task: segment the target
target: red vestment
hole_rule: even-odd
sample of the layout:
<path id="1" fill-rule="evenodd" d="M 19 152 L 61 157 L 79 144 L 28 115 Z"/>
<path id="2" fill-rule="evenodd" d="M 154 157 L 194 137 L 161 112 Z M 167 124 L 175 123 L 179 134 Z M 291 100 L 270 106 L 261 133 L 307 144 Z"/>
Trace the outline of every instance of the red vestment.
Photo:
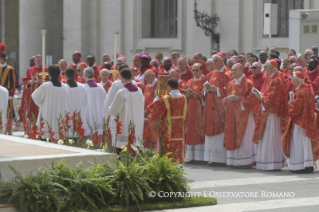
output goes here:
<path id="1" fill-rule="evenodd" d="M 151 87 L 149 87 L 149 84 L 145 85 L 144 92 L 144 108 L 146 112 L 148 107 L 148 106 L 152 104 L 154 99 L 155 99 L 155 92 L 157 88 L 157 82 Z M 143 146 L 146 148 L 150 148 L 150 142 L 147 138 L 148 136 L 146 132 L 146 130 L 149 126 L 148 120 L 145 120 L 144 118 L 144 122 L 143 141 Z M 156 127 L 157 123 L 156 121 L 152 121 L 150 122 L 151 126 L 151 132 L 155 132 L 157 131 Z M 154 137 L 153 139 L 155 139 Z"/>
<path id="2" fill-rule="evenodd" d="M 77 80 L 74 80 L 79 83 L 84 84 L 86 83 L 85 79 L 81 77 L 78 77 Z"/>
<path id="3" fill-rule="evenodd" d="M 76 65 L 72 65 L 75 63 L 73 63 L 67 67 L 72 68 L 73 68 L 75 72 L 74 79 L 76 81 L 78 77 L 77 68 L 78 64 L 79 64 L 83 61 L 78 61 L 80 62 Z"/>
<path id="4" fill-rule="evenodd" d="M 153 64 L 149 64 L 151 65 L 147 68 L 146 69 L 145 71 L 149 69 L 150 69 L 154 72 L 156 77 L 157 77 L 158 73 L 157 69 Z M 140 73 L 140 69 L 135 72 L 135 76 L 138 76 Z"/>
<path id="5" fill-rule="evenodd" d="M 164 68 L 163 68 L 158 71 L 158 75 L 169 75 L 169 73 L 165 73 L 164 70 Z"/>
<path id="6" fill-rule="evenodd" d="M 184 128 L 184 123 L 186 118 L 187 110 L 187 101 L 185 96 L 183 95 L 180 97 L 173 97 L 166 95 L 159 100 L 153 103 L 149 106 L 150 114 L 150 120 L 155 121 L 161 118 L 163 121 L 168 120 L 168 134 L 170 142 L 168 146 L 167 151 L 173 153 L 173 160 L 176 161 L 178 160 L 180 164 L 184 164 L 184 154 L 185 150 L 184 135 L 185 137 Z M 158 144 L 161 145 L 163 144 Z"/>
<path id="7" fill-rule="evenodd" d="M 257 76 L 251 75 L 247 78 L 250 79 L 252 81 L 255 88 L 260 91 L 264 82 L 266 78 L 266 76 L 262 73 L 258 73 L 260 74 L 255 75 Z"/>
<path id="8" fill-rule="evenodd" d="M 251 75 L 252 75 L 252 72 L 249 66 L 247 65 L 244 69 L 244 73 L 247 78 Z"/>
<path id="9" fill-rule="evenodd" d="M 106 93 L 108 93 L 109 88 L 111 87 L 112 83 L 109 79 L 103 87 Z M 102 85 L 102 82 L 101 83 Z"/>
<path id="10" fill-rule="evenodd" d="M 203 88 L 204 90 L 203 84 L 204 84 L 206 80 L 202 74 L 202 79 L 194 82 L 194 78 L 189 80 L 187 84 L 188 88 L 197 93 L 200 95 L 200 99 L 196 98 L 194 98 L 192 94 L 188 99 L 188 108 L 185 134 L 186 134 L 185 144 L 190 145 L 192 145 L 203 144 L 205 139 L 205 124 L 204 107 L 202 104 L 204 101 L 202 94 Z"/>
<path id="11" fill-rule="evenodd" d="M 261 140 L 269 113 L 271 113 L 280 118 L 281 118 L 281 131 L 283 134 L 287 126 L 288 118 L 288 111 L 287 107 L 288 103 L 288 98 L 286 94 L 286 90 L 285 85 L 281 76 L 280 75 L 281 72 L 276 72 L 271 78 L 267 77 L 265 81 L 261 91 L 263 97 L 261 102 L 265 109 L 263 112 L 259 106 L 259 114 L 256 118 L 256 125 L 253 138 L 253 142 L 257 143 Z"/>
<path id="12" fill-rule="evenodd" d="M 239 101 L 228 101 L 227 103 L 225 127 L 224 136 L 224 145 L 226 150 L 234 150 L 239 149 L 243 141 L 244 136 L 248 122 L 249 112 L 256 114 L 258 114 L 260 104 L 258 99 L 251 91 L 254 86 L 252 81 L 248 79 L 245 75 L 239 84 L 234 84 L 235 80 L 230 81 L 224 88 L 220 88 L 219 90 L 222 97 L 225 97 L 223 102 L 227 102 L 226 97 L 230 95 L 235 95 L 239 97 Z M 242 110 L 241 105 L 246 109 Z"/>
<path id="13" fill-rule="evenodd" d="M 100 70 L 98 66 L 94 65 L 96 66 L 91 67 L 94 71 L 94 77 L 96 80 L 100 80 L 95 82 L 99 83 L 101 80 L 100 79 L 100 75 L 99 74 Z"/>
<path id="14" fill-rule="evenodd" d="M 188 67 L 186 72 L 184 75 L 182 72 L 181 76 L 181 80 L 185 82 L 186 82 L 191 79 L 193 78 L 192 68 L 190 67 Z"/>
<path id="15" fill-rule="evenodd" d="M 310 80 L 313 81 L 319 76 L 319 66 L 316 66 L 318 67 L 314 70 L 316 71 L 311 72 L 307 69 L 309 68 L 307 66 L 304 70 L 305 76 L 306 77 Z"/>
<path id="16" fill-rule="evenodd" d="M 37 82 L 35 83 L 26 87 L 24 95 L 26 95 L 27 109 L 27 117 L 31 120 L 33 114 L 35 118 L 35 120 L 37 120 L 39 109 L 40 108 L 36 105 L 31 97 L 31 95 L 33 92 L 35 90 L 42 84 Z M 25 75 L 22 80 L 23 80 L 24 85 L 27 85 L 30 80 L 32 80 L 32 78 L 36 76 L 39 79 L 37 80 L 41 79 L 41 76 L 38 75 L 42 72 L 42 66 L 37 68 L 38 67 L 34 66 L 28 69 Z M 45 69 L 46 73 L 48 71 L 48 67 L 46 65 Z M 49 79 L 48 74 L 46 77 L 46 81 L 50 80 Z"/>
<path id="17" fill-rule="evenodd" d="M 226 116 L 225 110 L 222 106 L 222 99 L 218 97 L 216 93 L 214 92 L 207 92 L 205 98 L 205 105 L 204 109 L 205 113 L 205 135 L 208 136 L 215 136 L 220 134 L 224 132 L 225 123 L 224 123 Z M 218 87 L 223 87 L 229 82 L 233 79 L 233 78 L 226 74 L 226 70 L 225 68 L 223 72 L 214 71 L 209 74 L 206 78 L 209 83 Z"/>
<path id="18" fill-rule="evenodd" d="M 206 62 L 204 61 L 202 61 L 203 72 L 202 73 L 203 75 L 207 75 L 209 73 L 207 69 Z"/>
<path id="19" fill-rule="evenodd" d="M 186 92 L 182 91 L 188 88 L 187 83 L 181 80 L 178 85 L 178 90 L 183 94 Z"/>
<path id="20" fill-rule="evenodd" d="M 315 102 L 313 93 L 310 84 L 305 83 L 299 87 L 299 89 L 295 91 L 294 98 L 293 102 L 288 106 L 289 112 L 289 120 L 287 128 L 282 138 L 282 143 L 283 151 L 288 158 L 290 154 L 291 141 L 293 132 L 294 124 L 296 124 L 306 132 L 306 136 L 311 140 L 312 145 L 313 159 L 315 163 L 319 155 L 317 151 L 319 146 L 319 137 L 317 132 L 317 128 L 315 118 Z"/>

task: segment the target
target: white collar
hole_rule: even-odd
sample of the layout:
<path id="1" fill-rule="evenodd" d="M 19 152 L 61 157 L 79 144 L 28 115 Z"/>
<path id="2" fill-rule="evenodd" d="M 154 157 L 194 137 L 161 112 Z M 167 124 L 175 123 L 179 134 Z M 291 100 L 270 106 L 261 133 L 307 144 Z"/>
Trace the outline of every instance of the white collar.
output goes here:
<path id="1" fill-rule="evenodd" d="M 178 97 L 182 96 L 179 90 L 173 90 L 168 94 L 173 97 Z"/>
<path id="2" fill-rule="evenodd" d="M 77 66 L 81 61 L 79 61 L 76 65 L 73 61 L 73 66 Z"/>
<path id="3" fill-rule="evenodd" d="M 167 72 L 164 68 L 164 73 L 167 74 L 169 74 L 171 70 L 173 70 L 172 66 Z"/>
<path id="4" fill-rule="evenodd" d="M 0 64 L 2 68 L 3 67 L 7 66 L 7 65 L 6 61 L 4 64 Z"/>
<path id="5" fill-rule="evenodd" d="M 296 90 L 299 90 L 300 86 L 304 84 L 304 83 L 301 84 L 296 87 Z"/>
<path id="6" fill-rule="evenodd" d="M 250 67 L 250 65 L 251 64 L 247 63 L 246 62 L 245 67 Z"/>
<path id="7" fill-rule="evenodd" d="M 245 75 L 244 73 L 242 76 L 237 79 L 236 78 L 234 84 L 236 85 L 241 83 L 242 80 Z"/>
<path id="8" fill-rule="evenodd" d="M 274 75 L 274 74 L 278 72 L 278 69 L 277 71 L 273 73 L 270 75 L 269 76 L 271 79 Z"/>
<path id="9" fill-rule="evenodd" d="M 188 70 L 186 67 L 186 69 L 183 73 L 182 71 L 181 74 L 186 74 Z"/>
<path id="10" fill-rule="evenodd" d="M 149 87 L 153 87 L 157 81 L 157 79 L 156 77 L 150 85 L 149 83 Z"/>
<path id="11" fill-rule="evenodd" d="M 315 69 L 308 72 L 312 73 L 317 70 Z"/>
<path id="12" fill-rule="evenodd" d="M 215 69 L 217 72 L 223 72 L 225 67 L 225 65 L 219 70 Z"/>
<path id="13" fill-rule="evenodd" d="M 194 81 L 201 81 L 202 77 L 201 75 L 200 78 L 196 79 L 195 80 L 195 76 L 194 79 L 193 77 Z"/>
<path id="14" fill-rule="evenodd" d="M 101 85 L 104 87 L 108 82 L 107 80 L 104 84 L 101 80 Z"/>

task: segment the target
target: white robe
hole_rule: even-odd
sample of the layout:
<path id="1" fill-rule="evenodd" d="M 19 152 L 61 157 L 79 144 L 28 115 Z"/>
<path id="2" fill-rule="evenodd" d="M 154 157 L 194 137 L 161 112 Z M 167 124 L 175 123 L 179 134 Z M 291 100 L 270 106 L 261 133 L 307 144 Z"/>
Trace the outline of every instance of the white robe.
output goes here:
<path id="1" fill-rule="evenodd" d="M 254 124 L 254 116 L 252 112 L 249 112 L 249 115 L 247 124 L 245 132 L 242 143 L 239 149 L 235 150 L 226 150 L 227 164 L 228 165 L 239 166 L 248 165 L 253 163 L 256 162 L 256 158 L 257 146 L 256 144 L 252 142 L 252 140 L 254 132 L 255 125 Z"/>
<path id="2" fill-rule="evenodd" d="M 7 124 L 7 116 L 8 100 L 9 94 L 8 90 L 0 85 L 0 100 L 1 98 L 0 105 L 0 110 L 2 113 L 2 129 L 4 132 L 5 128 L 5 124 Z"/>
<path id="3" fill-rule="evenodd" d="M 269 114 L 266 123 L 263 135 L 257 146 L 256 169 L 267 170 L 282 169 L 285 164 L 285 158 L 282 147 L 281 140 L 282 136 L 281 129 L 281 118 L 276 116 L 270 112 Z"/>
<path id="4" fill-rule="evenodd" d="M 41 121 L 40 119 L 42 114 L 43 120 L 47 121 L 51 127 L 53 132 L 58 136 L 58 124 L 57 119 L 60 115 L 64 118 L 65 114 L 68 110 L 68 104 L 67 100 L 68 96 L 67 86 L 61 82 L 62 86 L 60 87 L 55 87 L 51 81 L 44 83 L 33 92 L 31 96 L 35 104 L 40 107 L 39 114 L 37 120 L 37 125 L 40 132 L 40 127 Z M 48 127 L 45 122 L 44 129 L 44 136 L 41 138 L 48 138 L 49 134 L 48 131 Z"/>
<path id="5" fill-rule="evenodd" d="M 314 166 L 312 149 L 311 141 L 307 136 L 306 138 L 306 134 L 305 130 L 299 127 L 295 124 L 294 127 L 291 142 L 290 154 L 289 163 L 289 169 L 294 171 L 301 170 L 307 167 L 312 167 Z"/>
<path id="6" fill-rule="evenodd" d="M 98 133 L 100 135 L 102 135 L 103 131 L 103 118 L 106 117 L 106 111 L 104 105 L 104 103 L 106 96 L 105 90 L 101 84 L 97 84 L 97 87 L 91 87 L 87 84 L 83 85 L 86 91 L 87 95 L 87 101 L 88 103 L 86 109 L 86 121 L 90 124 L 93 129 L 95 129 L 94 120 L 97 127 Z M 86 135 L 91 135 L 91 132 L 88 124 L 86 130 Z"/>
<path id="7" fill-rule="evenodd" d="M 73 114 L 76 110 L 77 113 L 80 112 L 82 121 L 83 121 L 83 128 L 86 129 L 87 127 L 86 115 L 87 99 L 87 95 L 86 90 L 82 84 L 78 83 L 77 82 L 77 87 L 73 87 L 71 88 L 67 83 L 68 95 L 68 100 L 67 98 L 68 104 L 68 108 L 69 116 L 73 116 Z M 73 122 L 71 121 L 68 123 L 71 125 L 70 132 L 70 136 L 74 135 L 73 134 Z M 76 133 L 73 137 L 77 137 Z"/>
<path id="8" fill-rule="evenodd" d="M 131 92 L 126 88 L 121 88 L 116 94 L 114 100 L 111 105 L 109 109 L 109 114 L 114 117 L 119 113 L 119 119 L 122 123 L 122 134 L 117 136 L 116 141 L 114 135 L 112 141 L 113 146 L 120 148 L 128 143 L 129 127 L 130 120 L 135 126 L 135 134 L 136 142 L 133 144 L 136 146 L 140 146 L 139 139 L 142 143 L 143 139 L 144 109 L 144 96 L 140 88 L 135 92 Z"/>

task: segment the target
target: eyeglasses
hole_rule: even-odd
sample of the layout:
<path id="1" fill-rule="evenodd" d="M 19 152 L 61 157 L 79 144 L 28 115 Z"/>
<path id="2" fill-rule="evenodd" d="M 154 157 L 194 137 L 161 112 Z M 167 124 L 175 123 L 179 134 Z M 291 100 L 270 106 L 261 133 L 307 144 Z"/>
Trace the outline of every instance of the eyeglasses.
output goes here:
<path id="1" fill-rule="evenodd" d="M 257 67 L 251 67 L 251 69 L 257 69 Z"/>

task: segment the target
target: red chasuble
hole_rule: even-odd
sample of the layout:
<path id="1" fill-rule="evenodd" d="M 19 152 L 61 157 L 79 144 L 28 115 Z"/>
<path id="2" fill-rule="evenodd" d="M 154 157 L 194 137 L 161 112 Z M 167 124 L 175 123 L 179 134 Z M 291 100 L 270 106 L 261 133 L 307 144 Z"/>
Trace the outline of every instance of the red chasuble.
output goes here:
<path id="1" fill-rule="evenodd" d="M 157 82 L 156 82 L 153 87 L 149 87 L 149 84 L 145 85 L 144 92 L 144 108 L 146 112 L 148 107 L 148 106 L 152 104 L 154 99 L 155 99 L 155 92 L 157 88 Z M 144 120 L 144 124 L 143 139 L 143 146 L 146 148 L 150 148 L 150 142 L 147 138 L 146 130 L 149 126 L 148 120 Z M 155 132 L 157 131 L 156 127 L 157 123 L 156 121 L 151 121 L 151 132 Z"/>
<path id="2" fill-rule="evenodd" d="M 244 76 L 240 84 L 234 84 L 236 80 L 233 80 L 227 84 L 224 88 L 219 89 L 221 96 L 225 97 L 222 102 L 226 102 L 227 96 L 231 95 L 235 95 L 239 97 L 238 102 L 230 101 L 227 102 L 226 110 L 226 114 L 224 144 L 226 150 L 234 150 L 239 149 L 242 143 L 246 129 L 249 115 L 249 111 L 255 114 L 258 114 L 260 104 L 258 99 L 255 95 L 250 92 L 254 86 L 252 81 L 248 79 Z M 242 111 L 241 105 L 246 109 Z"/>
<path id="3" fill-rule="evenodd" d="M 314 72 L 309 72 L 308 68 L 307 66 L 304 70 L 305 76 L 306 77 L 310 80 L 313 81 L 319 76 L 319 67 L 318 65 Z"/>
<path id="4" fill-rule="evenodd" d="M 165 73 L 164 70 L 164 68 L 163 68 L 158 71 L 158 75 L 169 75 L 169 73 Z"/>
<path id="5" fill-rule="evenodd" d="M 258 73 L 260 74 L 255 75 L 257 76 L 251 75 L 247 78 L 253 82 L 253 86 L 258 90 L 260 91 L 264 82 L 266 78 L 266 76 L 262 73 Z"/>
<path id="6" fill-rule="evenodd" d="M 247 64 L 246 67 L 244 69 L 244 73 L 246 77 L 250 77 L 248 76 L 252 75 L 252 72 L 249 66 Z"/>
<path id="7" fill-rule="evenodd" d="M 186 82 L 191 79 L 193 78 L 192 68 L 190 66 L 189 68 L 188 66 L 187 71 L 184 75 L 182 72 L 181 76 L 181 80 L 185 82 Z"/>
<path id="8" fill-rule="evenodd" d="M 308 84 L 304 84 L 299 87 L 299 89 L 295 91 L 294 98 L 293 102 L 288 106 L 289 112 L 289 119 L 288 126 L 282 138 L 282 143 L 283 151 L 288 158 L 290 155 L 291 140 L 293 132 L 294 124 L 295 124 L 306 131 L 306 136 L 311 140 L 312 144 L 313 160 L 316 161 L 318 157 L 319 140 L 315 118 L 315 103 L 314 96 L 311 90 L 311 86 Z"/>
<path id="9" fill-rule="evenodd" d="M 214 92 L 207 92 L 205 98 L 205 104 L 204 111 L 206 120 L 205 127 L 205 135 L 208 136 L 215 136 L 220 134 L 224 132 L 225 123 L 224 123 L 226 116 L 225 110 L 222 106 L 222 99 L 218 97 L 216 93 Z M 206 78 L 209 83 L 218 87 L 224 87 L 227 83 L 231 81 L 232 79 L 233 78 L 228 75 L 227 75 L 225 70 L 224 68 L 224 72 L 220 72 L 214 71 L 207 77 Z"/>
<path id="10" fill-rule="evenodd" d="M 37 105 L 36 106 L 31 96 L 32 92 L 37 89 L 41 84 L 42 83 L 36 83 L 25 88 L 26 94 L 25 92 L 26 96 L 27 108 L 27 116 L 31 121 L 32 113 L 37 121 L 38 113 L 39 109 Z M 38 67 L 34 66 L 28 69 L 26 74 L 23 78 L 23 81 L 24 85 L 28 85 L 27 84 L 32 78 L 36 76 L 38 79 L 38 80 L 42 78 L 38 74 L 42 72 L 42 67 L 36 68 Z M 45 69 L 46 73 L 48 71 L 48 67 L 46 65 Z M 50 80 L 49 79 L 48 75 L 46 78 L 46 81 Z"/>
<path id="11" fill-rule="evenodd" d="M 188 87 L 186 82 L 182 81 L 180 81 L 178 85 L 178 90 L 183 94 L 186 92 L 182 91 L 188 88 Z"/>
<path id="12" fill-rule="evenodd" d="M 76 81 L 78 77 L 77 70 L 77 68 L 78 64 L 79 64 L 83 61 L 78 61 L 80 62 L 76 65 L 74 67 L 73 63 L 67 67 L 72 68 L 73 68 L 75 72 L 74 79 Z"/>
<path id="13" fill-rule="evenodd" d="M 155 121 L 160 118 L 164 121 L 167 120 L 168 122 L 168 134 L 170 142 L 167 151 L 173 153 L 173 160 L 176 161 L 178 160 L 180 164 L 184 164 L 184 154 L 185 150 L 184 143 L 184 135 L 185 137 L 184 128 L 184 123 L 186 118 L 187 110 L 187 101 L 185 96 L 183 95 L 180 97 L 173 97 L 166 95 L 159 100 L 153 103 L 149 107 L 150 113 L 150 117 L 151 121 Z"/>
<path id="14" fill-rule="evenodd" d="M 99 75 L 99 73 L 100 71 L 98 66 L 92 66 L 94 67 L 90 67 L 94 70 L 94 78 L 98 80 L 100 80 L 95 82 L 99 83 L 101 81 Z"/>
<path id="15" fill-rule="evenodd" d="M 150 69 L 155 73 L 155 77 L 157 77 L 158 73 L 157 69 L 154 65 L 150 64 L 151 65 L 147 68 L 146 69 L 146 70 Z M 140 73 L 140 69 L 135 72 L 135 76 L 138 76 Z M 133 67 L 132 69 L 134 69 Z"/>
<path id="16" fill-rule="evenodd" d="M 111 87 L 112 83 L 109 79 L 103 87 L 106 93 L 108 93 L 109 88 Z M 102 82 L 101 83 L 102 85 Z"/>
<path id="17" fill-rule="evenodd" d="M 4 66 L 6 67 L 0 67 L 0 85 L 7 89 L 9 93 L 9 96 L 13 98 L 15 90 L 18 86 L 18 81 L 16 73 L 14 68 L 9 65 Z M 9 118 L 15 118 L 15 116 L 13 104 L 13 99 L 9 99 L 8 101 L 7 116 Z M 3 125 L 5 124 L 7 123 L 3 123 Z"/>
<path id="18" fill-rule="evenodd" d="M 280 72 L 276 72 L 271 79 L 269 76 L 265 81 L 264 85 L 261 91 L 263 97 L 262 99 L 262 103 L 266 111 L 262 111 L 259 107 L 259 114 L 256 118 L 256 125 L 253 138 L 253 143 L 258 143 L 262 138 L 265 126 L 269 113 L 271 113 L 281 118 L 281 131 L 283 134 L 287 126 L 288 118 L 288 111 L 287 107 L 288 103 L 288 98 L 286 94 L 286 90 L 285 85 L 280 75 Z"/>
<path id="19" fill-rule="evenodd" d="M 205 101 L 202 95 L 203 88 L 203 84 L 204 84 L 206 80 L 202 74 L 202 79 L 198 81 L 194 81 L 194 78 L 189 80 L 187 84 L 189 88 L 190 89 L 195 92 L 199 94 L 201 99 L 195 98 L 191 95 L 191 96 L 188 100 L 188 108 L 186 126 L 186 133 L 185 131 L 186 137 L 185 144 L 190 145 L 192 145 L 203 144 L 205 139 L 205 124 L 204 107 L 201 103 Z"/>

